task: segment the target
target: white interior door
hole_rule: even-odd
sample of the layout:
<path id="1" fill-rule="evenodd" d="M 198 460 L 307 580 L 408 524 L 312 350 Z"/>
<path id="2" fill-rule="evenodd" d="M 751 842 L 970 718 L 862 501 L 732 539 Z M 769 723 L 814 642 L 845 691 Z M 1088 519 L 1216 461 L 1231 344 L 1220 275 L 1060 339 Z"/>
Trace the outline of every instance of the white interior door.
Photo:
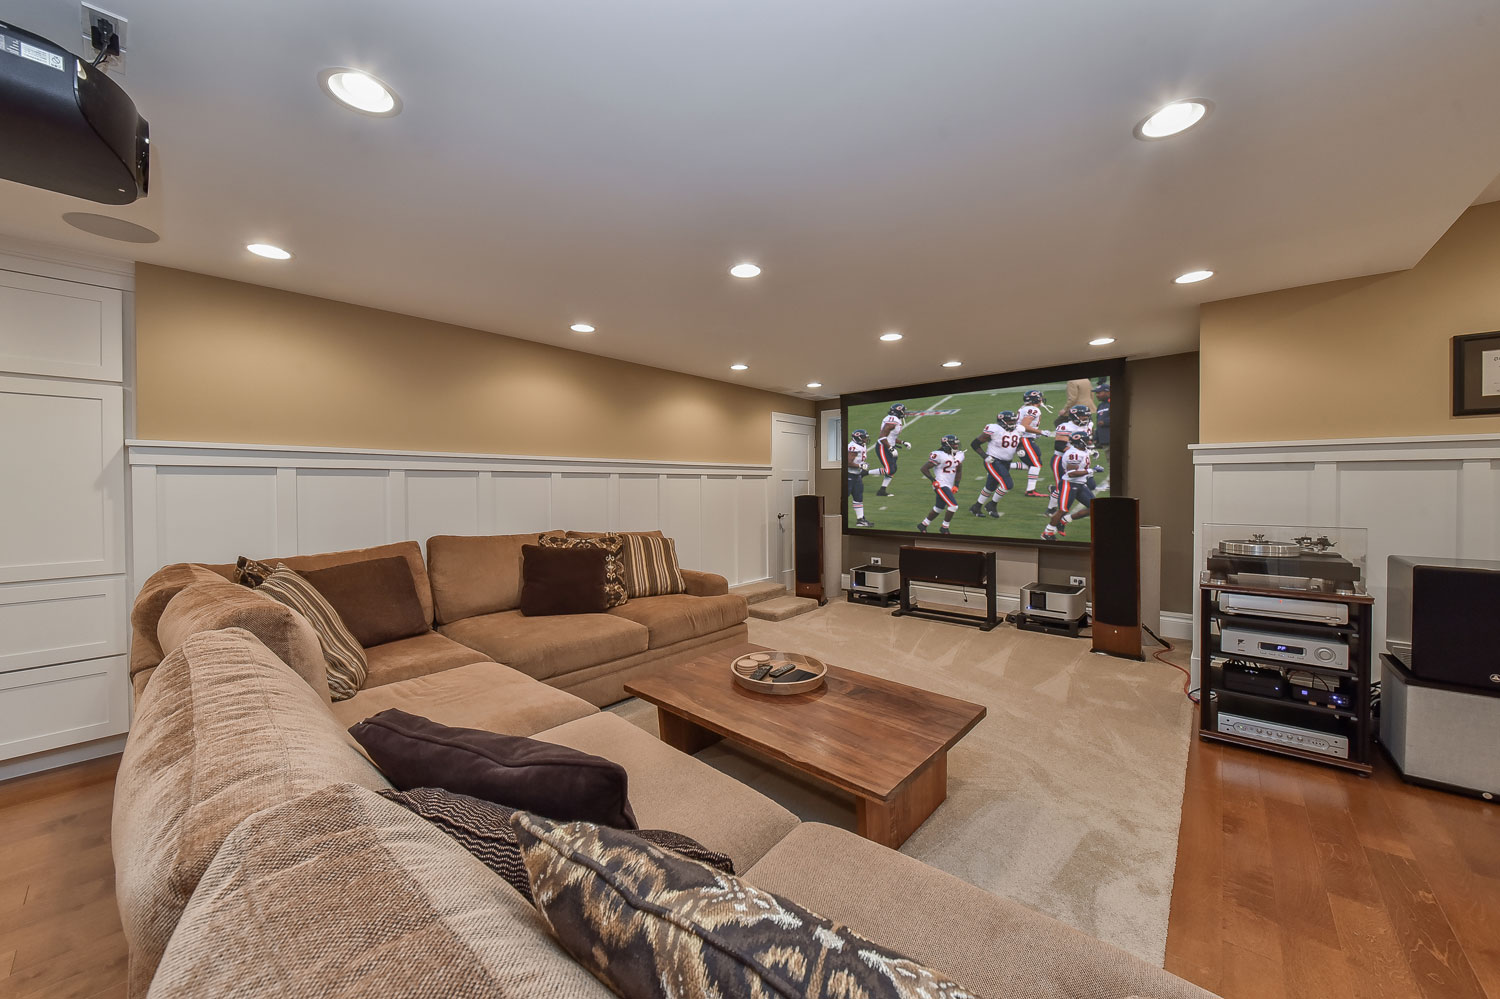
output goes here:
<path id="1" fill-rule="evenodd" d="M 774 521 L 771 533 L 771 554 L 772 578 L 792 590 L 794 565 L 793 546 L 793 497 L 813 492 L 814 480 L 816 423 L 813 418 L 788 414 L 772 413 L 772 488 Z"/>

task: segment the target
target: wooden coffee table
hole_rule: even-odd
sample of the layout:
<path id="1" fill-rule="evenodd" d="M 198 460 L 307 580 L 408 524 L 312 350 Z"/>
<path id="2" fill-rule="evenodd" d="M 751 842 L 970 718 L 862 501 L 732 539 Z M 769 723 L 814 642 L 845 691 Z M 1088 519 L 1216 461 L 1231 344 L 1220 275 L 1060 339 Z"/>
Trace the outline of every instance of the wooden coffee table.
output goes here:
<path id="1" fill-rule="evenodd" d="M 729 664 L 740 655 L 769 649 L 746 643 L 685 663 L 664 667 L 627 682 L 624 690 L 657 706 L 661 740 L 690 755 L 724 738 L 789 765 L 805 775 L 856 795 L 856 829 L 861 836 L 893 848 L 904 842 L 946 798 L 946 753 L 987 714 L 982 705 L 830 665 L 824 687 L 805 694 L 774 696 L 750 692 L 733 683 Z"/>

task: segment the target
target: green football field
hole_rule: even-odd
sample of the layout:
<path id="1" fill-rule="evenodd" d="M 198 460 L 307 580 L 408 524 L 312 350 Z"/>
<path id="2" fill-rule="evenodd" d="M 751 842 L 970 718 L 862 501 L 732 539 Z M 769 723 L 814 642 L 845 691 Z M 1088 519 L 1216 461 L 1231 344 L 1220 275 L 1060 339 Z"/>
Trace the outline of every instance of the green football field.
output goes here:
<path id="1" fill-rule="evenodd" d="M 1041 389 L 1052 412 L 1044 410 L 1041 425 L 1050 430 L 1058 414 L 1066 409 L 1066 385 L 1057 383 L 943 396 L 894 400 L 849 408 L 846 437 L 856 429 L 865 429 L 870 435 L 869 465 L 872 472 L 864 479 L 865 516 L 877 530 L 913 530 L 932 509 L 936 494 L 920 470 L 930 452 L 937 449 L 942 435 L 956 434 L 966 452 L 958 490 L 959 510 L 952 523 L 952 533 L 1002 538 L 1039 539 L 1047 521 L 1045 497 L 1026 498 L 1026 470 L 1021 468 L 1011 470 L 1013 489 L 998 501 L 1001 518 L 977 517 L 968 512 L 983 487 L 986 475 L 982 459 L 968 445 L 1002 410 L 1020 411 L 1022 393 L 1032 388 Z M 887 497 L 876 496 L 882 479 L 876 441 L 883 418 L 894 402 L 905 404 L 910 415 L 900 437 L 912 445 L 898 454 L 898 467 Z M 1037 490 L 1046 493 L 1052 485 L 1053 439 L 1037 438 L 1037 450 L 1044 464 Z M 1108 493 L 1109 452 L 1106 447 L 1095 462 L 1105 469 L 1096 475 L 1100 496 Z M 1067 527 L 1066 541 L 1090 541 L 1088 518 Z M 937 534 L 941 518 L 934 520 L 929 532 Z M 850 505 L 847 522 L 853 529 L 854 515 Z"/>

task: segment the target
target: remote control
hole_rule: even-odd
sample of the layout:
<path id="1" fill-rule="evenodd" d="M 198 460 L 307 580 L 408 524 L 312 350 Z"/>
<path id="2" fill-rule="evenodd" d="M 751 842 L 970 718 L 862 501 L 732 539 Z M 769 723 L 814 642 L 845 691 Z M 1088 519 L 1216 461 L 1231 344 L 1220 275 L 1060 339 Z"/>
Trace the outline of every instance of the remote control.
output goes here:
<path id="1" fill-rule="evenodd" d="M 750 674 L 749 678 L 753 680 L 762 680 L 770 671 L 772 667 L 768 664 L 763 664 Z"/>
<path id="2" fill-rule="evenodd" d="M 774 670 L 770 671 L 769 676 L 772 680 L 798 668 L 794 663 L 787 663 Z"/>

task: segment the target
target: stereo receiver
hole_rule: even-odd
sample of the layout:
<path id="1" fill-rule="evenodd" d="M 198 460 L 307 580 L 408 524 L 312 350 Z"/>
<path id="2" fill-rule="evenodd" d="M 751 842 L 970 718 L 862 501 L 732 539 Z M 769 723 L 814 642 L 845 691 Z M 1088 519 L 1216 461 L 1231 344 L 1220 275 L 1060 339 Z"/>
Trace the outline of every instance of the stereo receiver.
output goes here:
<path id="1" fill-rule="evenodd" d="M 1349 669 L 1348 643 L 1336 638 L 1293 635 L 1240 627 L 1221 627 L 1220 649 L 1224 655 L 1241 655 L 1285 662 L 1329 668 Z"/>

